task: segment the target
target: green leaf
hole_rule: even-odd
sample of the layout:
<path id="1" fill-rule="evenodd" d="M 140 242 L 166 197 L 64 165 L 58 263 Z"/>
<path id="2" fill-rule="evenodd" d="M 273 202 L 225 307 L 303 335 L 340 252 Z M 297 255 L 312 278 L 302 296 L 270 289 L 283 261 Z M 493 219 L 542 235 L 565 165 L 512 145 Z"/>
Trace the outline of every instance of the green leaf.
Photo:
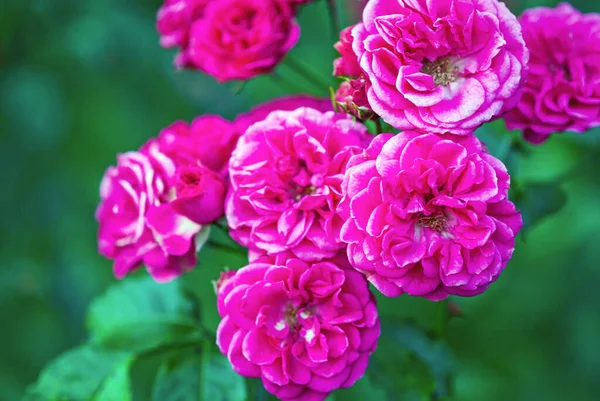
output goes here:
<path id="1" fill-rule="evenodd" d="M 130 369 L 135 358 L 131 356 L 119 363 L 104 381 L 100 390 L 94 399 L 94 401 L 132 401 L 132 392 L 130 380 Z"/>
<path id="2" fill-rule="evenodd" d="M 523 220 L 523 231 L 527 231 L 545 218 L 556 213 L 566 204 L 567 198 L 566 192 L 555 183 L 526 183 L 520 188 L 515 188 L 511 196 L 517 207 L 521 211 Z"/>
<path id="3" fill-rule="evenodd" d="M 29 387 L 31 388 L 28 388 L 26 393 L 22 399 L 22 401 L 51 401 L 51 400 L 40 394 L 34 387 Z"/>
<path id="4" fill-rule="evenodd" d="M 101 350 L 92 346 L 81 346 L 65 353 L 49 364 L 41 373 L 36 384 L 30 390 L 25 400 L 30 401 L 46 400 L 51 401 L 87 401 L 91 400 L 106 401 L 118 400 L 123 401 L 128 401 L 128 398 L 124 398 L 125 392 L 121 392 L 122 398 L 93 398 L 97 395 L 102 394 L 107 387 L 102 386 L 106 379 L 120 376 L 119 370 L 124 368 L 131 360 L 131 355 L 123 352 Z M 114 384 L 108 384 L 108 391 L 119 391 Z M 117 376 L 112 376 L 113 372 Z"/>
<path id="5" fill-rule="evenodd" d="M 516 131 L 512 132 L 506 130 L 503 120 L 497 120 L 483 125 L 476 130 L 475 135 L 481 140 L 492 155 L 502 161 L 506 167 L 511 177 L 515 178 L 519 172 L 519 164 L 522 156 L 526 156 L 530 151 L 525 147 L 521 138 L 521 133 Z"/>
<path id="6" fill-rule="evenodd" d="M 211 342 L 205 341 L 203 345 L 201 355 L 195 355 L 191 353 L 180 353 L 164 363 L 159 372 L 153 391 L 152 401 L 245 401 L 247 394 L 245 380 L 233 371 L 227 358 L 219 353 Z"/>
<path id="7" fill-rule="evenodd" d="M 447 346 L 442 342 L 430 339 L 424 331 L 415 326 L 407 324 L 388 324 L 381 330 L 387 334 L 380 339 L 378 349 L 375 353 L 368 373 L 371 379 L 386 390 L 389 400 L 423 401 L 436 400 L 449 396 L 451 392 L 451 377 L 454 367 L 454 360 Z"/>
<path id="8" fill-rule="evenodd" d="M 152 395 L 152 401 L 196 401 L 200 400 L 199 396 L 201 375 L 201 359 L 196 356 L 184 358 L 180 356 L 166 361 L 161 367 L 157 376 Z"/>
<path id="9" fill-rule="evenodd" d="M 101 297 L 94 301 L 89 310 L 87 318 L 88 326 L 91 332 L 91 342 L 107 348 L 137 351 L 146 350 L 167 343 L 175 341 L 189 334 L 200 330 L 200 325 L 194 317 L 194 306 L 190 299 L 184 296 L 177 281 L 165 284 L 159 284 L 147 277 L 142 279 L 126 280 L 112 287 Z"/>
<path id="10" fill-rule="evenodd" d="M 243 377 L 234 372 L 227 358 L 218 351 L 213 343 L 205 341 L 202 358 L 202 368 L 201 399 L 205 401 L 245 401 L 247 392 Z"/>

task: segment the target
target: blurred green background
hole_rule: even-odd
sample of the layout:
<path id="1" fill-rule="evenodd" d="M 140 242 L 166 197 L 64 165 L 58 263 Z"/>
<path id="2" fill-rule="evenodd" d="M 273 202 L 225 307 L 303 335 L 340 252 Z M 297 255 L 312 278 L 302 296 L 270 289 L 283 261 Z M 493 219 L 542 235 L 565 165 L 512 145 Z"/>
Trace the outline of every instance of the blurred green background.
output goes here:
<path id="1" fill-rule="evenodd" d="M 159 48 L 154 22 L 160 0 L 0 0 L 0 344 L 0 401 L 18 401 L 27 385 L 34 381 L 41 368 L 53 357 L 85 340 L 84 314 L 89 301 L 115 282 L 110 263 L 96 253 L 94 210 L 98 201 L 98 186 L 105 168 L 115 162 L 115 154 L 136 148 L 175 119 L 189 120 L 202 113 L 217 113 L 229 118 L 259 102 L 293 91 L 285 84 L 267 76 L 250 82 L 236 96 L 236 84 L 221 85 L 199 73 L 174 71 L 171 63 L 174 52 Z M 520 238 L 515 255 L 499 281 L 484 294 L 473 299 L 455 299 L 465 316 L 452 320 L 445 334 L 456 358 L 455 400 L 465 401 L 599 400 L 600 388 L 600 179 L 600 159 L 588 156 L 600 150 L 600 131 L 580 136 L 569 134 L 553 138 L 518 163 L 518 180 L 556 182 L 567 192 L 567 205 Z M 302 39 L 291 54 L 325 76 L 329 75 L 334 54 L 325 3 L 321 0 L 301 10 Z M 183 279 L 207 300 L 204 306 L 208 326 L 214 330 L 217 320 L 210 280 L 215 279 L 225 263 L 214 250 L 202 253 L 200 267 Z M 419 300 L 405 298 L 381 301 L 382 315 L 427 310 Z M 295 90 L 309 87 L 283 65 L 278 71 Z M 582 10 L 600 12 L 598 0 L 576 0 L 571 3 Z M 512 1 L 508 4 L 517 15 L 523 8 L 541 4 L 542 0 Z M 498 136 L 503 124 L 494 124 L 487 134 Z M 351 13 L 344 13 L 345 22 L 353 22 Z"/>

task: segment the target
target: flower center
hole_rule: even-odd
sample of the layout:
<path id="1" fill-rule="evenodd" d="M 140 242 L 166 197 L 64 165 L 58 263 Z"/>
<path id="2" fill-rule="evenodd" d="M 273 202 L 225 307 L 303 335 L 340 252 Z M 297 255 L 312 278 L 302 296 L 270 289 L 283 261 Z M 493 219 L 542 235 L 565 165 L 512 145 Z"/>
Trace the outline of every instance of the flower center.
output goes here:
<path id="1" fill-rule="evenodd" d="M 313 185 L 308 185 L 310 186 L 302 187 L 298 186 L 295 190 L 295 193 L 294 200 L 297 201 L 301 200 L 304 196 L 310 195 L 314 194 L 317 188 Z"/>
<path id="2" fill-rule="evenodd" d="M 308 167 L 306 162 L 303 160 L 299 160 L 294 176 L 290 179 L 290 189 L 289 189 L 291 198 L 296 202 L 309 195 L 313 195 L 323 184 L 323 177 L 319 174 L 313 174 Z"/>
<path id="3" fill-rule="evenodd" d="M 448 231 L 447 222 L 447 218 L 442 214 L 427 216 L 421 214 L 418 218 L 417 223 L 422 226 L 430 228 L 430 229 L 439 233 L 443 233 Z"/>
<path id="4" fill-rule="evenodd" d="M 446 86 L 452 82 L 456 81 L 458 77 L 458 68 L 454 66 L 450 59 L 446 57 L 442 57 L 432 62 L 427 60 L 424 61 L 421 70 L 421 72 L 429 75 L 433 77 L 436 86 L 441 85 Z"/>
<path id="5" fill-rule="evenodd" d="M 567 66 L 556 63 L 550 63 L 549 66 L 550 72 L 553 74 L 557 74 L 555 73 L 562 72 L 564 77 L 567 81 L 571 81 L 571 76 L 570 71 Z"/>
<path id="6" fill-rule="evenodd" d="M 284 307 L 282 315 L 282 322 L 288 327 L 290 331 L 294 333 L 299 332 L 302 328 L 304 322 L 311 317 L 314 316 L 314 309 L 305 305 L 295 305 L 290 303 Z M 303 320 L 299 321 L 299 316 Z"/>
<path id="7" fill-rule="evenodd" d="M 298 320 L 297 314 L 300 307 L 289 304 L 285 309 L 283 313 L 283 320 L 288 327 L 289 327 L 291 331 L 295 331 L 299 330 L 300 326 Z"/>
<path id="8" fill-rule="evenodd" d="M 183 172 L 181 175 L 181 179 L 182 183 L 183 183 L 190 186 L 197 186 L 200 184 L 201 178 L 197 173 L 191 172 Z"/>

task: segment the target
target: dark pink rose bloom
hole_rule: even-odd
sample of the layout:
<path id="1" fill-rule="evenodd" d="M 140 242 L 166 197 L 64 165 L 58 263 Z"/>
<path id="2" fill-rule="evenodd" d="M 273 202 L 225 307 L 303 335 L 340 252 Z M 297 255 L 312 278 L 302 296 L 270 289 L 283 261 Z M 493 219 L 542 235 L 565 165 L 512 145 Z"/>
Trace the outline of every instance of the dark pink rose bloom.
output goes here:
<path id="1" fill-rule="evenodd" d="M 314 260 L 335 255 L 344 245 L 339 239 L 339 231 L 343 222 L 334 212 L 341 197 L 341 184 L 347 160 L 354 154 L 360 153 L 370 140 L 364 125 L 355 122 L 349 116 L 332 112 L 323 113 L 309 108 L 301 108 L 293 111 L 274 111 L 264 121 L 253 124 L 241 137 L 231 159 L 230 168 L 230 187 L 226 202 L 226 214 L 232 238 L 252 250 L 261 250 L 272 253 L 289 250 L 302 259 Z"/>
<path id="2" fill-rule="evenodd" d="M 214 291 L 215 289 L 215 294 L 219 294 L 220 291 L 223 286 L 230 280 L 235 276 L 236 272 L 235 270 L 228 270 L 220 273 L 218 280 L 214 281 L 213 280 Z"/>
<path id="3" fill-rule="evenodd" d="M 440 301 L 449 295 L 472 296 L 485 291 L 492 282 L 496 280 L 513 254 L 516 236 L 522 225 L 521 215 L 508 199 L 509 176 L 503 163 L 487 153 L 476 136 L 461 137 L 453 135 L 423 134 L 406 130 L 397 135 L 385 134 L 377 136 L 366 151 L 350 158 L 342 187 L 344 196 L 337 209 L 345 221 L 340 238 L 349 245 L 347 250 L 350 263 L 386 296 L 398 296 L 404 293 Z"/>
<path id="4" fill-rule="evenodd" d="M 342 77 L 346 80 L 341 83 L 335 94 L 335 99 L 339 107 L 345 111 L 361 120 L 368 120 L 376 115 L 371 109 L 367 97 L 367 80 L 358 63 L 358 59 L 352 48 L 352 39 L 351 32 L 354 26 L 350 26 L 340 32 L 340 41 L 334 45 L 335 49 L 339 52 L 341 57 L 334 60 L 334 70 L 333 75 Z"/>
<path id="5" fill-rule="evenodd" d="M 353 48 L 368 82 L 367 96 L 371 107 L 384 121 L 398 129 L 413 129 L 429 132 L 469 135 L 479 126 L 515 106 L 520 97 L 529 55 L 524 43 L 518 21 L 503 3 L 493 0 L 372 0 L 366 4 L 361 23 L 352 30 Z"/>
<path id="6" fill-rule="evenodd" d="M 524 39 L 531 53 L 529 76 L 525 84 L 524 93 L 518 105 L 505 116 L 508 129 L 522 129 L 525 139 L 533 143 L 543 143 L 552 133 L 565 131 L 584 132 L 600 125 L 600 13 L 583 14 L 567 3 L 563 3 L 555 8 L 540 7 L 527 10 L 520 18 Z"/>
<path id="7" fill-rule="evenodd" d="M 175 177 L 175 181 L 176 199 L 172 201 L 172 206 L 175 211 L 182 215 L 199 224 L 204 225 L 209 224 L 221 218 L 224 214 L 224 203 L 227 185 L 223 178 L 211 170 L 201 165 L 191 165 L 178 168 Z"/>
<path id="8" fill-rule="evenodd" d="M 361 78 L 344 81 L 335 93 L 335 99 L 339 108 L 363 121 L 376 117 L 374 113 L 370 108 L 366 94 L 366 81 L 363 76 Z"/>
<path id="9" fill-rule="evenodd" d="M 344 29 L 340 32 L 340 40 L 333 47 L 340 53 L 340 57 L 334 60 L 334 70 L 333 75 L 337 76 L 358 77 L 362 75 L 362 71 L 358 63 L 357 57 L 352 48 L 352 43 L 353 39 L 351 33 L 354 26 L 351 26 Z"/>
<path id="10" fill-rule="evenodd" d="M 370 292 L 365 278 L 349 266 L 345 257 L 310 263 L 287 254 L 274 257 L 262 257 L 228 277 L 219 287 L 217 294 L 218 311 L 222 319 L 217 330 L 217 344 L 223 354 L 227 356 L 235 372 L 246 377 L 261 378 L 266 390 L 284 401 L 323 401 L 331 391 L 352 386 L 365 373 L 371 353 L 376 349 L 380 328 L 375 299 Z"/>
<path id="11" fill-rule="evenodd" d="M 161 151 L 156 140 L 151 140 L 137 152 L 129 152 L 118 156 L 118 165 L 108 168 L 101 183 L 100 192 L 101 201 L 96 212 L 96 217 L 99 222 L 98 241 L 99 252 L 106 257 L 114 260 L 114 273 L 117 278 L 123 278 L 130 272 L 136 269 L 143 263 L 154 279 L 159 282 L 170 281 L 196 265 L 196 248 L 195 239 L 202 227 L 173 210 L 170 203 L 174 196 L 171 185 L 175 170 L 175 163 Z"/>
<path id="12" fill-rule="evenodd" d="M 187 54 L 189 61 L 193 66 L 214 77 L 220 82 L 232 80 L 246 80 L 271 71 L 297 42 L 301 31 L 295 19 L 293 5 L 284 0 L 213 0 L 205 7 L 203 17 L 194 21 L 191 27 Z"/>
<path id="13" fill-rule="evenodd" d="M 184 67 L 188 62 L 186 51 L 189 41 L 189 34 L 192 23 L 197 19 L 202 18 L 206 6 L 211 0 L 166 0 L 158 11 L 156 27 L 158 32 L 161 36 L 160 41 L 161 46 L 166 48 L 173 47 L 178 47 L 183 50 L 176 57 L 175 64 L 180 67 Z"/>
<path id="14" fill-rule="evenodd" d="M 274 111 L 291 111 L 303 107 L 311 108 L 322 112 L 333 111 L 333 107 L 331 99 L 327 98 L 318 98 L 306 95 L 292 95 L 282 97 L 266 102 L 255 107 L 247 113 L 240 114 L 234 122 L 238 131 L 242 133 L 246 131 L 248 127 L 257 122 L 265 120 L 268 115 Z"/>
<path id="15" fill-rule="evenodd" d="M 217 115 L 206 115 L 195 118 L 190 125 L 183 121 L 178 121 L 165 128 L 160 132 L 159 139 L 161 150 L 175 161 L 177 166 L 192 165 L 198 165 L 198 161 L 204 166 L 218 173 L 223 177 L 227 176 L 229 160 L 239 137 L 240 133 L 234 124 Z"/>
<path id="16" fill-rule="evenodd" d="M 227 191 L 227 180 L 229 162 L 232 152 L 239 137 L 239 131 L 234 124 L 219 116 L 211 115 L 205 115 L 195 118 L 190 125 L 183 121 L 178 121 L 165 128 L 160 132 L 158 140 L 161 152 L 173 160 L 176 167 L 176 172 L 172 177 L 170 184 L 174 189 L 175 198 L 172 203 L 174 210 L 199 224 L 210 224 L 224 215 L 224 198 Z"/>

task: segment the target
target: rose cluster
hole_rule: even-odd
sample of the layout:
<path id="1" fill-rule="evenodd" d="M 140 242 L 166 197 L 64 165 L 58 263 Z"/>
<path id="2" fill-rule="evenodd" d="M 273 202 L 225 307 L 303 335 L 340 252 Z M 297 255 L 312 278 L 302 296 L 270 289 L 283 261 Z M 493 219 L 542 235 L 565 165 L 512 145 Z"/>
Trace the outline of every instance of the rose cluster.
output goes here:
<path id="1" fill-rule="evenodd" d="M 100 187 L 101 202 L 96 211 L 96 217 L 99 222 L 98 243 L 100 253 L 114 261 L 114 273 L 119 279 L 144 264 L 152 276 L 159 282 L 170 281 L 196 266 L 196 253 L 208 237 L 208 225 L 223 216 L 228 183 L 230 157 L 238 139 L 248 126 L 261 119 L 272 110 L 291 109 L 307 104 L 322 108 L 331 108 L 331 104 L 311 97 L 296 96 L 278 99 L 262 105 L 230 122 L 217 115 L 205 115 L 197 118 L 190 124 L 178 121 L 163 129 L 156 138 L 152 138 L 138 150 L 119 155 L 117 159 L 117 165 L 107 169 Z"/>
<path id="2" fill-rule="evenodd" d="M 224 273 L 216 284 L 218 311 L 222 318 L 217 331 L 217 344 L 239 375 L 260 378 L 267 390 L 285 401 L 323 401 L 332 390 L 352 386 L 364 373 L 381 331 L 376 305 L 369 283 L 388 298 L 406 294 L 437 301 L 451 296 L 473 296 L 484 292 L 499 276 L 511 258 L 522 223 L 521 215 L 509 198 L 510 176 L 502 161 L 492 156 L 473 132 L 484 123 L 502 117 L 510 128 L 523 128 L 526 140 L 541 142 L 552 132 L 565 130 L 584 131 L 600 124 L 600 15 L 583 15 L 567 5 L 529 10 L 519 20 L 497 0 L 369 0 L 364 9 L 361 22 L 341 31 L 333 73 L 343 80 L 333 101 L 304 96 L 285 97 L 260 105 L 230 121 L 214 115 L 199 116 L 191 124 L 176 121 L 136 151 L 119 155 L 117 166 L 108 168 L 101 185 L 101 202 L 97 211 L 100 253 L 114 260 L 114 273 L 120 279 L 143 264 L 157 281 L 169 281 L 196 265 L 196 251 L 208 240 L 208 226 L 225 216 L 231 238 L 248 250 L 248 265 L 237 271 Z M 302 0 L 167 0 L 157 15 L 162 46 L 178 46 L 177 66 L 200 69 L 222 81 L 248 78 L 271 71 L 296 42 L 300 31 L 294 17 Z M 388 123 L 391 132 L 369 134 L 367 119 Z"/>
<path id="3" fill-rule="evenodd" d="M 351 75 L 364 82 L 364 91 L 370 108 L 386 122 L 397 129 L 415 129 L 429 132 L 468 135 L 480 125 L 514 106 L 520 95 L 520 89 L 525 77 L 524 70 L 529 57 L 517 20 L 504 4 L 493 0 L 440 0 L 432 2 L 400 0 L 372 0 L 367 4 L 363 14 L 363 21 L 351 29 L 351 51 L 341 52 L 344 65 L 352 65 Z M 347 34 L 341 37 L 341 44 L 350 42 Z"/>
<path id="4" fill-rule="evenodd" d="M 565 131 L 584 132 L 600 125 L 600 14 L 583 14 L 565 2 L 555 8 L 539 7 L 528 10 L 517 20 L 504 4 L 495 0 L 437 0 L 433 2 L 401 0 L 372 0 L 367 3 L 360 23 L 342 30 L 336 48 L 341 56 L 334 63 L 334 75 L 344 79 L 336 93 L 336 101 L 341 108 L 363 120 L 379 118 L 397 129 L 434 133 L 469 135 L 482 124 L 496 118 L 504 118 L 508 129 L 521 129 L 525 139 L 536 144 L 544 142 L 552 133 Z"/>
<path id="5" fill-rule="evenodd" d="M 107 170 L 102 181 L 100 192 L 101 202 L 95 215 L 100 224 L 98 236 L 99 250 L 104 256 L 114 260 L 114 273 L 120 279 L 144 263 L 150 274 L 158 281 L 169 281 L 195 266 L 197 247 L 201 246 L 208 233 L 204 226 L 223 215 L 223 201 L 227 187 L 226 178 L 229 154 L 238 135 L 232 124 L 217 116 L 203 116 L 195 120 L 189 125 L 183 122 L 176 122 L 162 131 L 158 137 L 150 140 L 137 151 L 126 153 L 118 156 L 117 165 Z M 211 139 L 221 142 L 220 152 L 203 148 L 202 144 Z M 219 136 L 211 138 L 211 133 Z"/>

